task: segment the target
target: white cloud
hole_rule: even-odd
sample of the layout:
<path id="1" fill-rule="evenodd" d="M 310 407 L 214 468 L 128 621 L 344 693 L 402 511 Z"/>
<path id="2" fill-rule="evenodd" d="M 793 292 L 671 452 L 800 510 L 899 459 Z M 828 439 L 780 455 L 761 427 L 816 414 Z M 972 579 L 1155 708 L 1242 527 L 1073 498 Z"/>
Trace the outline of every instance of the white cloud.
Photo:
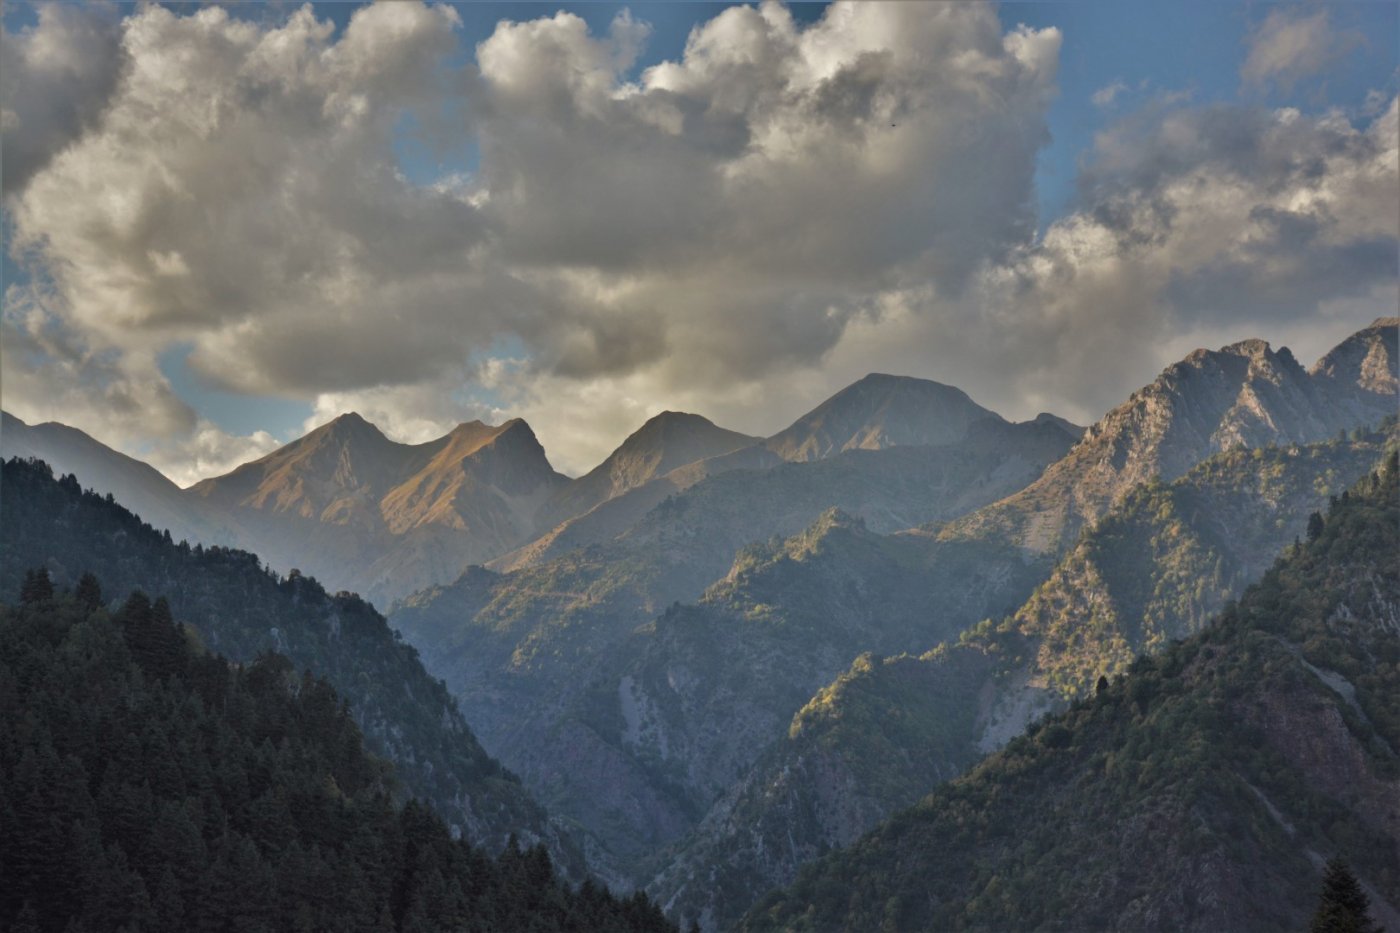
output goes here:
<path id="1" fill-rule="evenodd" d="M 203 471 L 266 441 L 212 434 L 159 374 L 157 355 L 177 341 L 193 345 L 189 366 L 219 387 L 306 400 L 313 425 L 353 407 L 402 441 L 424 440 L 470 418 L 527 417 L 557 465 L 581 472 L 648 416 L 666 408 L 695 410 L 738 429 L 767 434 L 831 391 L 871 370 L 906 372 L 956 384 L 1014 416 L 1046 408 L 1089 419 L 1161 365 L 1169 337 L 1223 330 L 1272 338 L 1316 334 L 1319 316 L 1346 315 L 1391 293 L 1396 235 L 1395 102 L 1364 126 L 1342 116 L 1159 99 L 1104 131 L 1084 163 L 1080 206 L 1036 237 L 1034 174 L 1060 54 L 1057 30 L 1002 30 L 993 8 L 967 4 L 837 3 L 806 27 L 776 4 L 725 9 L 693 30 L 682 57 L 629 77 L 649 30 L 624 14 L 601 36 L 568 12 L 524 23 L 502 22 L 461 68 L 459 24 L 452 8 L 400 3 L 360 8 L 340 34 L 305 8 L 278 22 L 243 22 L 212 6 L 185 17 L 153 4 L 121 21 L 118 79 L 94 83 L 62 146 L 49 146 L 25 184 L 7 197 L 15 254 L 36 273 L 32 287 L 7 295 L 2 342 L 6 407 L 103 429 L 103 439 L 188 453 Z M 394 147 L 409 115 L 434 152 L 480 147 L 480 165 L 419 186 L 400 171 Z M 1270 54 L 1259 80 L 1301 76 L 1314 58 Z M 1285 27 L 1264 21 L 1253 49 L 1263 49 Z"/>
<path id="2" fill-rule="evenodd" d="M 1287 90 L 1301 80 L 1317 75 L 1342 58 L 1362 40 L 1357 34 L 1333 30 L 1327 8 L 1313 8 L 1303 5 L 1280 5 L 1270 11 L 1268 15 L 1250 31 L 1246 39 L 1247 55 L 1241 67 L 1241 77 L 1249 84 L 1261 85 L 1272 82 Z"/>
<path id="3" fill-rule="evenodd" d="M 260 430 L 246 436 L 230 434 L 207 420 L 200 419 L 191 433 L 159 444 L 150 452 L 145 455 L 145 459 L 179 485 L 188 486 L 204 478 L 225 473 L 242 464 L 258 458 L 281 446 L 268 432 Z"/>
<path id="4" fill-rule="evenodd" d="M 1111 106 L 1120 94 L 1128 90 L 1126 83 L 1120 79 L 1117 79 L 1100 88 L 1091 95 L 1091 101 L 1096 107 L 1106 108 Z"/>

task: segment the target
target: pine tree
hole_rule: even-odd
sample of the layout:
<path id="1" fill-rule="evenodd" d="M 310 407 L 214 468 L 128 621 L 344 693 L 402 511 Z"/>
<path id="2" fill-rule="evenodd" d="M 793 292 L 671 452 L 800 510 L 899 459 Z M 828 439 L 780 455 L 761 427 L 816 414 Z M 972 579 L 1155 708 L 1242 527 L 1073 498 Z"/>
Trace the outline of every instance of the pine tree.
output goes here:
<path id="1" fill-rule="evenodd" d="M 1383 933 L 1382 928 L 1369 917 L 1369 899 L 1345 861 L 1339 857 L 1334 857 L 1326 866 L 1317 910 L 1313 917 L 1310 928 L 1311 933 Z"/>
<path id="2" fill-rule="evenodd" d="M 92 573 L 84 573 L 78 583 L 74 594 L 76 599 L 86 612 L 90 613 L 101 607 L 103 603 L 102 593 L 99 581 Z"/>
<path id="3" fill-rule="evenodd" d="M 39 568 L 39 569 L 27 571 L 22 585 L 20 597 L 22 604 L 29 605 L 53 599 L 54 590 L 47 568 Z"/>

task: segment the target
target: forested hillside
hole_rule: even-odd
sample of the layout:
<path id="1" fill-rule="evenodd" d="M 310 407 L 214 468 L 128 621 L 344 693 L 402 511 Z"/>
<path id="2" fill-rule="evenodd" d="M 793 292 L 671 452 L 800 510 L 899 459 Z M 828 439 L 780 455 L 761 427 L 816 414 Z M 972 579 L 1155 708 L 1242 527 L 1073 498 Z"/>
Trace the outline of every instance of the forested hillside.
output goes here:
<path id="1" fill-rule="evenodd" d="M 390 764 L 367 755 L 353 718 L 330 685 L 271 653 L 239 667 L 204 651 L 172 617 L 169 602 L 136 592 L 109 614 L 96 578 L 84 574 L 73 593 L 55 593 L 46 572 L 28 576 L 20 606 L 0 608 L 0 906 L 0 926 L 20 933 L 135 930 L 538 931 L 662 931 L 674 928 L 640 895 L 621 901 L 590 883 L 575 892 L 558 880 L 545 847 L 510 847 L 497 858 L 452 834 L 437 815 L 420 803 L 395 804 Z"/>
<path id="2" fill-rule="evenodd" d="M 82 491 L 76 477 L 55 478 L 45 464 L 13 460 L 2 465 L 4 497 L 0 502 L 0 598 L 12 599 L 18 594 L 24 567 L 46 567 L 60 585 L 73 586 L 81 572 L 92 571 L 111 593 L 139 589 L 167 594 L 175 619 L 189 626 L 204 644 L 236 661 L 250 661 L 263 651 L 274 650 L 288 657 L 298 670 L 310 670 L 327 679 L 344 697 L 371 750 L 394 761 L 406 790 L 430 803 L 447 821 L 477 843 L 498 851 L 513 832 L 530 841 L 544 840 L 568 873 L 582 871 L 577 849 L 550 826 L 542 809 L 527 795 L 517 780 L 483 751 L 446 687 L 426 674 L 413 647 L 404 644 L 370 605 L 351 593 L 328 594 L 313 578 L 294 574 L 284 579 L 263 569 L 256 555 L 236 550 L 178 544 L 108 498 Z"/>
<path id="3" fill-rule="evenodd" d="M 1128 674 L 1105 681 L 1067 711 L 1039 722 L 1025 735 L 849 848 L 806 868 L 790 889 L 765 899 L 741 923 L 746 930 L 1131 928 L 1141 930 L 1297 929 L 1307 924 L 1325 860 L 1339 854 L 1353 864 L 1383 923 L 1400 922 L 1400 631 L 1400 468 L 1393 454 L 1385 467 L 1342 496 L 1256 585 L 1197 635 L 1135 662 Z"/>
<path id="4" fill-rule="evenodd" d="M 698 827 L 662 858 L 649 890 L 680 917 L 702 917 L 714 928 L 735 918 L 767 888 L 791 882 L 799 866 L 831 848 L 848 845 L 882 820 L 1021 733 L 1034 718 L 1093 690 L 1098 677 L 1124 672 L 1135 657 L 1193 633 L 1267 568 L 1282 548 L 1306 533 L 1309 514 L 1380 463 L 1398 440 L 1393 418 L 1382 428 L 1319 444 L 1230 451 L 1216 455 L 1172 483 L 1150 482 L 1128 494 L 1068 552 L 1041 586 L 1022 589 L 1023 605 L 1015 611 L 993 606 L 994 618 L 932 650 L 896 646 L 872 636 L 862 657 L 807 701 L 774 743 L 714 804 Z M 788 585 L 755 588 L 764 614 L 779 620 L 808 605 L 792 644 L 825 644 L 815 620 L 825 606 L 837 618 L 851 614 L 846 599 L 789 574 Z M 966 545 L 940 541 L 928 549 L 923 619 L 960 615 L 945 597 L 952 588 L 944 551 L 959 554 Z M 868 599 L 870 611 L 888 624 L 902 617 L 889 591 L 918 593 L 888 574 Z M 997 563 L 985 554 L 982 566 L 962 569 L 963 587 L 979 573 L 995 575 Z M 781 675 L 765 673 L 748 693 L 786 682 Z M 725 644 L 724 628 L 712 623 L 707 643 Z M 840 566 L 861 566 L 843 554 Z"/>

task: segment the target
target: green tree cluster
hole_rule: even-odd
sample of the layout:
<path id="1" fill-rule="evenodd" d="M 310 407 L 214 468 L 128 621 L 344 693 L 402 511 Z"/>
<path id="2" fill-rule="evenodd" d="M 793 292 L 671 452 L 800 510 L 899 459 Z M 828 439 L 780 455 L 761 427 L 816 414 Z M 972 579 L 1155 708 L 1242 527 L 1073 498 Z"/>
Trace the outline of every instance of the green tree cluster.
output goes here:
<path id="1" fill-rule="evenodd" d="M 241 666 L 199 649 L 171 615 L 168 600 L 134 592 L 113 613 L 104 608 L 97 580 L 86 575 L 73 594 L 31 587 L 18 607 L 0 607 L 0 878 L 0 928 L 67 933 L 87 931 L 546 931 L 661 931 L 673 929 L 656 906 L 639 895 L 620 900 L 590 881 L 575 890 L 559 880 L 544 846 L 510 846 L 497 858 L 453 835 L 433 810 L 417 801 L 397 805 L 391 765 L 369 754 L 348 707 L 325 680 L 296 670 L 288 658 L 268 652 Z"/>
<path id="2" fill-rule="evenodd" d="M 296 573 L 283 578 L 265 569 L 256 555 L 236 549 L 177 543 L 107 497 L 83 491 L 74 476 L 55 478 L 47 464 L 15 458 L 0 467 L 0 598 L 42 599 L 55 584 L 74 588 L 77 598 L 93 609 L 101 600 L 81 578 L 86 570 L 116 594 L 138 589 L 165 594 L 167 602 L 150 610 L 187 625 L 203 645 L 240 663 L 272 650 L 327 679 L 349 703 L 349 708 L 371 751 L 393 761 L 405 790 L 431 804 L 454 828 L 496 852 L 503 848 L 511 832 L 549 841 L 557 863 L 575 879 L 582 874 L 583 859 L 575 846 L 551 833 L 543 810 L 528 797 L 518 780 L 483 750 L 445 686 L 427 673 L 415 649 L 404 642 L 371 605 L 351 593 L 328 594 L 314 578 Z"/>

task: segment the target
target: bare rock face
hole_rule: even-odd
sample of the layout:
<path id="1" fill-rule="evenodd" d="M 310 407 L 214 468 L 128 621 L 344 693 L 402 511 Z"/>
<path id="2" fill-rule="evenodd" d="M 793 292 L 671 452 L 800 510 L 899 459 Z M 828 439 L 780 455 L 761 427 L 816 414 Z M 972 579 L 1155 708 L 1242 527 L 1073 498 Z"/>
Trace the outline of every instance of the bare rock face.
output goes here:
<path id="1" fill-rule="evenodd" d="M 1092 425 L 1070 453 L 1027 488 L 954 524 L 944 533 L 950 537 L 997 537 L 1013 540 L 1031 551 L 1058 553 L 1072 542 L 1084 525 L 1098 519 L 1129 490 L 1154 477 L 1170 482 L 1213 453 L 1232 449 L 1316 442 L 1359 427 L 1373 426 L 1397 411 L 1400 357 L 1396 350 L 1397 319 L 1382 319 L 1348 338 L 1306 372 L 1286 348 L 1275 351 L 1263 340 L 1245 340 L 1214 351 L 1196 350 Z"/>
<path id="2" fill-rule="evenodd" d="M 1397 360 L 1400 356 L 1400 317 L 1377 318 L 1370 326 L 1353 335 L 1318 361 L 1309 371 L 1315 381 L 1330 385 L 1339 396 L 1352 398 L 1363 412 L 1373 407 L 1386 408 L 1392 413 L 1396 407 L 1396 398 L 1400 391 L 1400 379 L 1397 375 Z"/>

